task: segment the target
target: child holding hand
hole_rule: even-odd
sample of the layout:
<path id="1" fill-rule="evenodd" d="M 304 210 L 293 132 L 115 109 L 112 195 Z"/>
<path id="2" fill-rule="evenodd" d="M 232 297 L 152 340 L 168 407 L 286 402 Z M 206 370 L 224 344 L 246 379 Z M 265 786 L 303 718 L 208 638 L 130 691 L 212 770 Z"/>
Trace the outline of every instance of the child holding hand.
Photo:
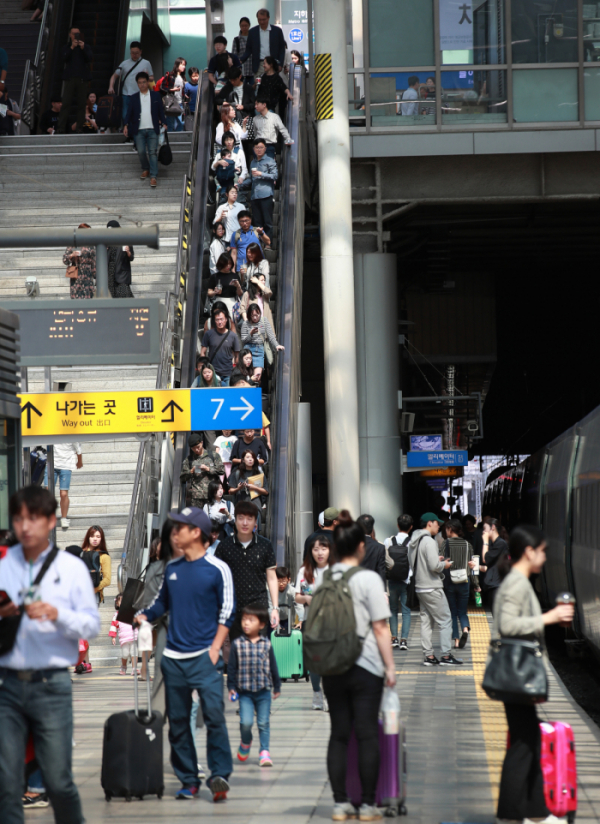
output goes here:
<path id="1" fill-rule="evenodd" d="M 272 762 L 269 751 L 270 739 L 270 723 L 271 689 L 276 700 L 281 694 L 281 682 L 273 650 L 269 639 L 262 633 L 269 622 L 268 608 L 260 604 L 250 604 L 242 610 L 241 626 L 244 634 L 232 643 L 228 665 L 228 687 L 230 700 L 236 700 L 239 693 L 241 740 L 237 755 L 239 761 L 244 762 L 248 760 L 252 741 L 252 728 L 256 709 L 260 745 L 259 762 L 260 767 L 272 767 Z"/>
<path id="2" fill-rule="evenodd" d="M 118 634 L 121 651 L 121 667 L 119 671 L 119 675 L 126 675 L 128 659 L 131 657 L 132 663 L 132 675 L 135 675 L 137 666 L 137 650 L 136 645 L 138 634 L 138 630 L 131 625 L 117 620 L 118 611 L 120 607 L 122 596 L 118 595 L 115 599 L 115 607 L 116 611 L 112 620 L 110 629 L 108 634 L 112 639 L 112 645 L 116 644 L 117 633 Z M 137 674 L 140 674 L 138 669 Z"/>

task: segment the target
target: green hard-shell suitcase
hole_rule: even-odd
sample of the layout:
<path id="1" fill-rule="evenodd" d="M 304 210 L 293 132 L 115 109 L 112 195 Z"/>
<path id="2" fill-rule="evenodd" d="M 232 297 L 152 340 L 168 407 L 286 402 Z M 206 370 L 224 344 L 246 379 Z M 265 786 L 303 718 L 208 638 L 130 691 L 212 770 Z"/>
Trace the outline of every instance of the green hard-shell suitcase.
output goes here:
<path id="1" fill-rule="evenodd" d="M 298 630 L 291 629 L 291 609 L 281 606 L 280 611 L 280 616 L 285 619 L 285 610 L 288 609 L 288 630 L 282 630 L 280 626 L 271 634 L 271 641 L 280 676 L 283 682 L 291 678 L 296 681 L 305 676 L 303 660 L 302 633 Z"/>

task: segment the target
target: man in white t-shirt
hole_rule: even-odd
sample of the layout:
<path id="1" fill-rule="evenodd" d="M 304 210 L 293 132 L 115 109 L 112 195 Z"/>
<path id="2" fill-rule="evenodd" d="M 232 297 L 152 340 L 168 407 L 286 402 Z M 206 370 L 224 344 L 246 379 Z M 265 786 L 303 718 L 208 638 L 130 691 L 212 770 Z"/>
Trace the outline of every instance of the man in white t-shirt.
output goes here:
<path id="1" fill-rule="evenodd" d="M 238 198 L 238 191 L 235 187 L 231 187 L 227 194 L 227 201 L 219 206 L 215 214 L 214 223 L 215 224 L 222 220 L 225 231 L 225 238 L 229 238 L 240 229 L 238 217 L 240 213 L 246 210 L 246 205 L 237 202 Z"/>
<path id="2" fill-rule="evenodd" d="M 61 443 L 53 446 L 54 482 L 55 494 L 58 487 L 60 491 L 61 528 L 66 529 L 70 526 L 68 512 L 70 503 L 68 493 L 70 487 L 72 471 L 82 468 L 83 464 L 81 447 L 79 443 Z M 48 486 L 48 471 L 47 466 L 43 485 Z"/>
<path id="3" fill-rule="evenodd" d="M 127 117 L 129 109 L 131 97 L 139 91 L 136 80 L 137 73 L 143 71 L 147 72 L 150 82 L 154 81 L 152 66 L 148 60 L 142 58 L 142 50 L 141 43 L 137 41 L 133 41 L 130 45 L 130 58 L 123 61 L 111 76 L 109 86 L 109 94 L 114 94 L 116 80 L 120 77 L 122 86 L 121 90 L 122 94 L 122 118 L 123 124 L 127 124 Z"/>
<path id="4" fill-rule="evenodd" d="M 418 101 L 416 102 L 401 103 L 401 114 L 404 116 L 412 116 L 418 114 L 418 105 L 419 95 L 418 88 L 420 81 L 418 76 L 414 75 L 408 78 L 408 87 L 403 94 L 402 99 L 404 101 Z"/>
<path id="5" fill-rule="evenodd" d="M 400 515 L 397 520 L 399 530 L 396 535 L 388 538 L 384 541 L 388 579 L 389 599 L 391 613 L 390 620 L 390 629 L 392 636 L 392 647 L 404 651 L 408 650 L 407 642 L 411 624 L 411 611 L 408 602 L 408 585 L 412 576 L 410 564 L 408 564 L 408 572 L 405 577 L 404 553 L 408 554 L 408 545 L 414 521 L 410 515 Z M 402 624 L 400 641 L 398 637 L 398 613 L 400 608 L 402 613 Z"/>

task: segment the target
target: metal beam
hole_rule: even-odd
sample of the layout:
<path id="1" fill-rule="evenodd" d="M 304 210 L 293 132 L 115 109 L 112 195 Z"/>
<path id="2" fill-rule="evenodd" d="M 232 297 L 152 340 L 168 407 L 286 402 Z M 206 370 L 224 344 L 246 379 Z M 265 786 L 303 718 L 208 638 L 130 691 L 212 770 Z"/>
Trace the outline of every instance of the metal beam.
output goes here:
<path id="1" fill-rule="evenodd" d="M 145 227 L 125 227 L 110 229 L 105 228 L 91 229 L 38 229 L 34 228 L 14 229 L 0 229 L 0 248 L 28 248 L 73 246 L 78 247 L 102 244 L 114 246 L 123 245 L 131 245 L 146 246 L 159 249 L 159 228 L 157 224 Z"/>

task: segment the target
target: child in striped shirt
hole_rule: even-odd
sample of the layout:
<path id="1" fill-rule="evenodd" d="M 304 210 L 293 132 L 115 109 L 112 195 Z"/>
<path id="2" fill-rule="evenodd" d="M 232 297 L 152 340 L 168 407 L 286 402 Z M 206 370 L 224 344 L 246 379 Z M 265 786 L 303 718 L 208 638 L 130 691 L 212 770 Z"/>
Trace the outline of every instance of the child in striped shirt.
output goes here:
<path id="1" fill-rule="evenodd" d="M 112 645 L 116 644 L 117 633 L 121 649 L 121 667 L 119 671 L 119 675 L 126 675 L 128 659 L 131 657 L 132 663 L 132 675 L 135 675 L 137 664 L 137 649 L 136 645 L 138 632 L 132 625 L 118 621 L 117 617 L 121 602 L 122 596 L 118 595 L 115 599 L 115 607 L 116 611 L 112 620 L 110 629 L 108 634 L 112 639 Z M 138 669 L 137 673 L 139 676 L 140 672 Z"/>

